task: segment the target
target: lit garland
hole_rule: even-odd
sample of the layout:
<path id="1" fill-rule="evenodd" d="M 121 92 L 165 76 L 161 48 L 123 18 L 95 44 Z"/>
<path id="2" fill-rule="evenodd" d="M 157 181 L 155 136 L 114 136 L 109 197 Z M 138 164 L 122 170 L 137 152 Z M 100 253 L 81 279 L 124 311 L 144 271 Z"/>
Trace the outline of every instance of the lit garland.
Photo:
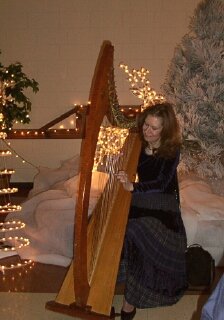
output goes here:
<path id="1" fill-rule="evenodd" d="M 15 170 L 11 169 L 1 169 L 0 171 L 0 175 L 10 175 L 15 173 Z"/>
<path id="2" fill-rule="evenodd" d="M 13 252 L 29 245 L 30 244 L 29 239 L 22 237 L 14 236 L 16 237 L 8 237 L 0 238 L 0 252 L 8 253 L 9 252 Z M 1 183 L 4 187 L 0 189 L 0 196 L 9 195 L 18 191 L 18 188 L 12 188 L 8 187 L 10 176 L 16 172 L 12 169 L 8 169 L 4 167 L 0 169 L 0 173 Z M 15 221 L 10 220 L 5 222 L 0 223 L 0 232 L 7 232 L 16 231 L 25 227 L 25 223 L 19 220 Z M 19 262 L 15 264 L 5 265 L 0 265 L 0 271 L 4 274 L 6 270 L 10 270 L 18 268 L 24 267 L 33 263 L 33 260 L 25 260 Z M 10 203 L 5 204 L 0 206 L 0 213 L 3 214 L 17 211 L 21 211 L 21 205 L 14 205 Z M 4 158 L 12 155 L 12 151 L 8 150 L 0 150 L 0 157 Z M 1 131 L 0 134 L 1 143 L 2 142 L 8 145 L 5 140 L 7 136 L 6 132 Z M 4 118 L 3 114 L 0 114 L 1 129 L 3 130 L 5 125 Z M 6 198 L 5 201 L 9 201 Z M 14 245 L 11 244 L 14 243 Z"/>
<path id="3" fill-rule="evenodd" d="M 6 266 L 1 266 L 0 264 L 0 271 L 2 272 L 1 279 L 2 281 L 9 290 L 11 292 L 24 292 L 25 288 L 24 282 L 23 279 L 34 266 L 35 263 L 32 261 L 27 259 L 23 260 L 21 259 L 17 256 L 14 261 L 20 261 L 17 263 L 13 262 L 13 266 L 19 264 L 21 264 L 20 265 L 16 271 L 17 272 L 7 272 L 9 273 L 3 272 L 6 270 L 10 268 L 12 264 L 10 265 L 10 263 Z M 21 269 L 21 265 L 25 267 Z"/>
<path id="4" fill-rule="evenodd" d="M 124 70 L 124 72 L 128 74 L 127 78 L 131 85 L 130 91 L 137 97 L 143 101 L 143 105 L 141 107 L 142 111 L 146 108 L 153 105 L 157 103 L 163 103 L 165 100 L 164 96 L 160 94 L 157 94 L 155 90 L 151 88 L 150 81 L 147 77 L 149 74 L 149 70 L 143 67 L 142 68 L 138 70 L 133 68 L 131 72 L 128 66 L 124 64 L 120 63 L 120 68 Z"/>
<path id="5" fill-rule="evenodd" d="M 9 204 L 3 205 L 4 206 L 0 205 L 0 213 L 5 213 L 12 212 L 21 211 L 22 207 L 19 205 L 14 205 L 10 203 Z"/>
<path id="6" fill-rule="evenodd" d="M 5 132 L 0 132 L 0 139 L 6 139 L 7 135 Z"/>
<path id="7" fill-rule="evenodd" d="M 5 68 L 0 71 L 5 74 L 5 79 L 1 79 L 0 84 L 0 95 L 1 103 L 4 107 L 5 104 L 6 106 L 8 102 L 13 102 L 14 100 L 11 95 L 7 95 L 7 89 L 11 87 L 12 89 L 15 85 L 14 74 L 12 74 L 10 75 L 8 70 Z M 0 121 L 3 120 L 3 117 L 0 117 Z"/>
<path id="8" fill-rule="evenodd" d="M 14 221 L 10 220 L 12 221 L 8 221 L 0 223 L 0 232 L 13 231 L 21 229 L 25 227 L 25 223 L 19 220 L 12 220 Z"/>
<path id="9" fill-rule="evenodd" d="M 33 167 L 38 170 L 38 166 L 37 166 L 30 162 L 24 159 L 24 157 L 23 157 L 16 152 L 14 148 L 11 147 L 10 142 L 7 141 L 5 137 L 5 139 L 1 139 L 1 140 L 10 150 L 11 156 L 13 152 L 15 155 L 15 157 L 20 158 L 22 161 L 22 163 L 27 163 Z"/>
<path id="10" fill-rule="evenodd" d="M 29 239 L 23 237 L 19 237 L 15 236 L 16 237 L 8 237 L 0 238 L 0 242 L 5 243 L 4 244 L 1 248 L 0 246 L 0 251 L 6 252 L 13 251 L 20 249 L 29 245 L 30 243 Z M 5 244 L 7 242 L 11 243 L 13 240 L 16 244 L 13 246 L 9 246 Z"/>
<path id="11" fill-rule="evenodd" d="M 32 265 L 33 264 L 33 260 L 26 260 L 28 259 L 24 260 L 21 262 L 15 264 L 5 265 L 0 265 L 0 271 L 4 274 L 5 271 L 9 270 L 16 269 Z"/>
<path id="12" fill-rule="evenodd" d="M 107 127 L 101 126 L 98 138 L 96 150 L 94 160 L 94 164 L 93 171 L 97 171 L 98 165 L 102 165 L 105 158 L 106 157 L 114 156 L 119 154 L 129 133 L 129 130 L 124 128 L 111 127 Z"/>
<path id="13" fill-rule="evenodd" d="M 17 128 L 12 130 L 12 129 L 7 132 L 8 139 L 46 139 L 51 138 L 55 139 L 60 138 L 58 139 L 82 138 L 83 131 L 85 119 L 85 115 L 91 103 L 89 100 L 86 104 L 74 104 L 72 109 L 67 112 L 61 116 L 50 122 L 50 123 L 39 129 L 21 129 Z M 14 123 L 18 123 L 17 121 Z"/>
<path id="14" fill-rule="evenodd" d="M 18 188 L 10 188 L 9 185 L 9 180 L 11 175 L 15 173 L 15 170 L 11 169 L 2 168 L 1 170 L 0 168 L 0 177 L 2 186 L 4 184 L 5 187 L 0 189 L 0 195 L 4 195 L 16 193 L 18 190 Z M 11 212 L 21 211 L 21 206 L 17 205 L 14 205 L 10 203 L 7 203 L 3 205 L 0 205 L 0 213 L 3 214 Z M 0 156 L 2 157 L 11 156 L 12 154 L 13 153 L 9 150 L 0 150 Z M 1 141 L 2 142 L 4 142 L 7 136 L 7 134 L 2 132 L 0 133 Z"/>
<path id="15" fill-rule="evenodd" d="M 0 156 L 4 157 L 7 156 L 11 156 L 12 154 L 12 152 L 8 150 L 0 150 Z"/>
<path id="16" fill-rule="evenodd" d="M 0 150 L 0 157 L 10 156 L 13 154 L 15 154 L 15 157 L 20 158 L 22 161 L 22 163 L 27 163 L 29 164 L 38 170 L 38 167 L 30 162 L 26 160 L 13 149 L 10 144 L 11 143 L 6 140 L 7 136 L 7 133 L 3 132 L 0 132 L 0 139 L 2 144 L 6 145 L 8 149 L 6 150 Z M 12 169 L 0 169 L 0 176 L 3 175 L 10 175 L 15 173 L 16 172 Z"/>
<path id="17" fill-rule="evenodd" d="M 8 203 L 4 205 L 0 205 L 0 212 L 1 214 L 5 214 L 7 213 L 21 211 L 21 206 L 19 205 L 14 205 L 10 203 Z M 6 194 L 8 194 L 7 192 Z"/>
<path id="18" fill-rule="evenodd" d="M 0 189 L 0 194 L 9 194 L 18 192 L 18 188 L 4 188 Z"/>

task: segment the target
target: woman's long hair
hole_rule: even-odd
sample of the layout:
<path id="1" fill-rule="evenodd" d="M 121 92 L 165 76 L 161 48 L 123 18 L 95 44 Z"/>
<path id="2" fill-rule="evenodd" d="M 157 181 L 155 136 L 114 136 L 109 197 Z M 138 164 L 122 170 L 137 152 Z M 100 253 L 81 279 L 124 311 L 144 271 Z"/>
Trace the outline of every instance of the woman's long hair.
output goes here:
<path id="1" fill-rule="evenodd" d="M 143 145 L 147 146 L 147 142 L 144 140 L 143 131 L 143 127 L 145 120 L 148 115 L 161 118 L 163 127 L 161 134 L 160 146 L 157 151 L 158 155 L 166 158 L 170 158 L 175 157 L 177 151 L 180 147 L 181 143 L 181 138 L 179 125 L 172 105 L 167 102 L 166 103 L 156 104 L 152 106 L 147 108 L 139 115 L 138 122 L 138 127 L 140 136 L 143 142 Z"/>

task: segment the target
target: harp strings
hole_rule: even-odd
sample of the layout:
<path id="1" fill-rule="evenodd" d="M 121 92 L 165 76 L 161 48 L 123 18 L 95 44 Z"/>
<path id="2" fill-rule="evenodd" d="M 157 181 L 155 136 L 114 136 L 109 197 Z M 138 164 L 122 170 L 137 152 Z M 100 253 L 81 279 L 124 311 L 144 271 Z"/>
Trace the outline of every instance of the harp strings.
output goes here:
<path id="1" fill-rule="evenodd" d="M 93 231 L 91 247 L 91 254 L 89 260 L 89 279 L 91 279 L 91 275 L 97 262 L 97 258 L 100 247 L 104 237 L 105 231 L 105 227 L 108 222 L 108 220 L 113 202 L 116 201 L 116 196 L 117 190 L 119 183 L 116 178 L 115 174 L 120 170 L 125 169 L 125 164 L 128 151 L 129 150 L 128 143 L 125 142 L 123 145 L 121 150 L 114 155 L 108 155 L 104 157 L 104 170 L 108 175 L 108 179 L 106 185 L 96 206 L 93 211 L 92 217 L 93 219 Z"/>

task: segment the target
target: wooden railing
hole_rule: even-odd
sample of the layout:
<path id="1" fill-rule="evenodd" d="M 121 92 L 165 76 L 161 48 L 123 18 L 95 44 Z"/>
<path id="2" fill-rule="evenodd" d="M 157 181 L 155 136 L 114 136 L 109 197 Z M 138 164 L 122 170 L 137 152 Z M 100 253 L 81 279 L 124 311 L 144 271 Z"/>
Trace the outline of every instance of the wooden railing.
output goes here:
<path id="1" fill-rule="evenodd" d="M 86 115 L 88 112 L 88 108 L 92 107 L 89 105 L 78 105 L 73 108 L 67 112 L 58 117 L 46 124 L 40 128 L 36 129 L 16 129 L 11 131 L 7 133 L 7 139 L 80 139 L 84 138 Z M 76 119 L 76 123 L 75 128 L 64 129 L 58 128 L 53 127 L 67 118 L 72 115 L 75 115 Z M 121 106 L 121 110 L 127 118 L 135 118 L 137 114 L 141 111 L 139 106 L 130 106 L 124 105 L 126 106 Z"/>
<path id="2" fill-rule="evenodd" d="M 83 138 L 86 112 L 88 111 L 88 106 L 82 106 L 76 106 L 67 112 L 56 118 L 40 128 L 36 129 L 16 129 L 11 131 L 7 133 L 7 138 L 10 139 L 79 139 Z M 76 121 L 75 128 L 64 129 L 56 128 L 52 128 L 57 124 L 61 122 L 67 118 L 72 115 L 75 115 Z"/>

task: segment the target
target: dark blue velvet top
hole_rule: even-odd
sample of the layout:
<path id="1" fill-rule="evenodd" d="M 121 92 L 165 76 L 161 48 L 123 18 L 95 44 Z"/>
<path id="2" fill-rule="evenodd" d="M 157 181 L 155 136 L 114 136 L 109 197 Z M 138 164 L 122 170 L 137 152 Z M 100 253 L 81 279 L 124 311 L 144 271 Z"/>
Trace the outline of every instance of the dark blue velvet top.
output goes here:
<path id="1" fill-rule="evenodd" d="M 156 154 L 152 155 L 147 155 L 144 150 L 142 150 L 139 158 L 137 170 L 139 182 L 133 184 L 134 188 L 133 193 L 145 192 L 148 193 L 158 192 L 167 193 L 178 193 L 177 172 L 177 167 L 179 163 L 180 153 L 178 149 L 177 153 L 175 158 L 167 159 L 160 157 Z"/>
<path id="2" fill-rule="evenodd" d="M 179 192 L 177 174 L 177 167 L 179 163 L 180 151 L 178 150 L 174 158 L 167 159 L 160 157 L 156 154 L 152 155 L 147 155 L 143 149 L 140 154 L 137 170 L 139 181 L 133 184 L 134 188 L 132 195 L 132 201 L 129 213 L 129 219 L 144 217 L 146 216 L 155 218 L 161 221 L 167 228 L 177 232 L 185 232 L 184 229 L 180 213 L 179 202 Z"/>

